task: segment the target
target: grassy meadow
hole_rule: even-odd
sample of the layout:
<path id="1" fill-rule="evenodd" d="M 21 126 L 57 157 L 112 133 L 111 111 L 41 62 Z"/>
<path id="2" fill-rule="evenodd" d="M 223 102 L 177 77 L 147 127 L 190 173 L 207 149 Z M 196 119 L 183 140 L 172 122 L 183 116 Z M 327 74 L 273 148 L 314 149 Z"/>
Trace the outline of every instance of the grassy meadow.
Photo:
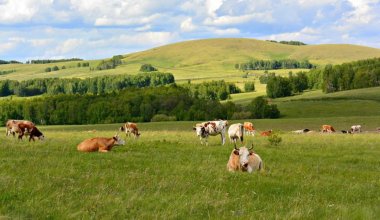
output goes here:
<path id="1" fill-rule="evenodd" d="M 279 146 L 271 146 L 265 137 L 245 137 L 245 143 L 254 143 L 256 152 L 262 157 L 266 168 L 263 172 L 251 174 L 245 173 L 230 173 L 225 168 L 233 145 L 228 142 L 225 146 L 220 146 L 220 137 L 209 137 L 209 146 L 202 146 L 191 129 L 194 122 L 175 122 L 143 123 L 139 124 L 142 135 L 138 140 L 127 138 L 126 145 L 117 147 L 108 153 L 82 153 L 76 151 L 76 147 L 82 140 L 96 136 L 112 137 L 121 124 L 69 126 L 40 126 L 47 139 L 30 143 L 25 140 L 21 141 L 1 135 L 0 157 L 1 161 L 0 192 L 0 214 L 1 218 L 64 219 L 157 219 L 229 219 L 233 218 L 252 219 L 286 219 L 290 218 L 311 219 L 376 219 L 380 214 L 380 149 L 378 145 L 380 141 L 380 133 L 366 133 L 351 135 L 336 134 L 324 135 L 318 133 L 307 135 L 295 135 L 288 131 L 307 127 L 314 129 L 319 128 L 321 121 L 330 123 L 340 130 L 360 120 L 367 125 L 362 128 L 367 131 L 373 130 L 380 117 L 361 118 L 349 117 L 331 119 L 327 121 L 320 118 L 300 120 L 296 119 L 252 120 L 258 130 L 273 129 L 281 136 L 283 140 Z"/>

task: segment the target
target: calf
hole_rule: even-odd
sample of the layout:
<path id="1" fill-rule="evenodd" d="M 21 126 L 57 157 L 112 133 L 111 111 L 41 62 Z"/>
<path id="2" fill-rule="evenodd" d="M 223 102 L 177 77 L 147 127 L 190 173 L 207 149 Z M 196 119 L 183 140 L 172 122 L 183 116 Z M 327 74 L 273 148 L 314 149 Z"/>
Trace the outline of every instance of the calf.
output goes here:
<path id="1" fill-rule="evenodd" d="M 272 134 L 272 130 L 267 130 L 269 131 L 264 131 L 259 134 L 262 136 L 270 136 Z"/>
<path id="2" fill-rule="evenodd" d="M 241 142 L 243 142 L 243 133 L 244 127 L 243 129 L 243 124 L 239 123 L 235 124 L 233 124 L 229 127 L 228 132 L 229 138 L 231 142 L 233 141 L 236 145 L 236 141 L 240 139 Z"/>
<path id="3" fill-rule="evenodd" d="M 253 145 L 249 149 L 244 146 L 239 148 L 236 148 L 236 144 L 235 147 L 232 151 L 230 155 L 229 162 L 228 160 L 227 167 L 228 171 L 236 171 L 241 170 L 241 171 L 250 173 L 254 171 L 259 171 L 263 169 L 263 164 L 262 160 L 258 154 L 256 154 L 252 151 Z"/>
<path id="4" fill-rule="evenodd" d="M 39 131 L 37 127 L 34 126 L 30 129 L 29 134 L 29 143 L 31 140 L 35 141 L 34 137 L 36 137 L 40 140 L 44 140 L 44 136 L 42 132 Z"/>
<path id="5" fill-rule="evenodd" d="M 132 133 L 134 136 L 134 138 L 138 138 L 140 135 L 139 130 L 138 132 L 137 124 L 135 123 L 130 122 L 126 122 L 121 128 L 120 126 L 120 131 L 125 131 L 126 135 L 126 136 L 130 136 Z"/>
<path id="6" fill-rule="evenodd" d="M 96 151 L 103 152 L 107 152 L 111 150 L 114 145 L 124 145 L 126 141 L 122 140 L 117 134 L 111 138 L 95 137 L 96 138 L 87 139 L 82 142 L 77 146 L 77 150 L 79 151 L 86 152 L 92 152 Z"/>

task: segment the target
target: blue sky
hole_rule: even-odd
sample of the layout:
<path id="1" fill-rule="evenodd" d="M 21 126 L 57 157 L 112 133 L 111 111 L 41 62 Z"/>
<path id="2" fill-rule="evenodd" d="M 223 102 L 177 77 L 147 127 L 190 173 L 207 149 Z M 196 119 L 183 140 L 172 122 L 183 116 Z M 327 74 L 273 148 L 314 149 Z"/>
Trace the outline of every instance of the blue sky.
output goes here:
<path id="1" fill-rule="evenodd" d="M 355 44 L 380 48 L 380 0 L 244 0 L 100 0 L 0 0 L 0 59 L 25 61 L 32 59 L 50 59 L 69 58 L 98 59 L 110 57 L 119 54 L 125 54 L 171 43 L 188 40 L 208 38 L 215 38 L 238 37 L 268 40 L 296 40 L 311 44 L 329 44 L 334 43 Z"/>

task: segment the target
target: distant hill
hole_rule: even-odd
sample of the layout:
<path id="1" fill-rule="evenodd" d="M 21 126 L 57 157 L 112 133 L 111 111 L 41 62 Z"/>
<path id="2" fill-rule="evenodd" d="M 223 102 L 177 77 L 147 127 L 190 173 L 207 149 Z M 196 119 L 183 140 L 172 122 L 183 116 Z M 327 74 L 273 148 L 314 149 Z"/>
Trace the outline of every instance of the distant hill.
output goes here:
<path id="1" fill-rule="evenodd" d="M 64 65 L 66 69 L 48 73 L 44 72 L 45 68 L 52 66 L 52 64 L 9 64 L 0 66 L 0 71 L 15 70 L 14 72 L 5 75 L 1 75 L 0 79 L 15 79 L 19 80 L 26 79 L 46 77 L 63 77 L 67 78 L 76 77 L 84 78 L 109 74 L 135 74 L 139 71 L 141 64 L 151 64 L 162 72 L 172 72 L 177 79 L 189 79 L 239 76 L 243 73 L 234 68 L 234 64 L 248 61 L 252 59 L 272 60 L 275 59 L 308 59 L 312 64 L 323 65 L 330 63 L 334 64 L 375 57 L 380 57 L 380 49 L 354 45 L 342 44 L 308 45 L 298 46 L 282 44 L 266 41 L 252 39 L 234 38 L 219 38 L 217 39 L 211 39 L 197 40 L 181 42 L 159 47 L 140 52 L 124 55 L 123 64 L 114 69 L 98 71 L 89 71 L 102 61 L 96 60 L 88 61 L 90 64 L 89 68 L 77 67 L 77 61 L 59 63 L 59 67 Z"/>

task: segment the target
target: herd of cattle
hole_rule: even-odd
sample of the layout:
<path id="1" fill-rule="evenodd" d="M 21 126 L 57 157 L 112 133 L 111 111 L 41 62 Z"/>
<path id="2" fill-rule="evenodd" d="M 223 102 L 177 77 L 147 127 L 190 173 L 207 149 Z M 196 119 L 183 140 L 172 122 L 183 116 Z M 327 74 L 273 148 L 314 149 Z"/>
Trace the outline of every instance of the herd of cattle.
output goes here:
<path id="1" fill-rule="evenodd" d="M 254 171 L 259 171 L 263 169 L 263 162 L 259 155 L 253 151 L 253 144 L 250 149 L 245 146 L 238 148 L 236 146 L 237 140 L 243 143 L 244 135 L 256 135 L 256 130 L 251 122 L 238 123 L 228 126 L 228 121 L 224 120 L 217 120 L 213 121 L 209 121 L 196 124 L 193 128 L 202 143 L 208 145 L 207 137 L 212 136 L 220 135 L 222 144 L 224 146 L 226 139 L 226 132 L 231 142 L 234 143 L 234 148 L 231 153 L 227 165 L 227 169 L 230 171 L 245 171 L 250 173 Z M 25 136 L 29 136 L 29 141 L 34 140 L 35 137 L 40 140 L 44 140 L 44 135 L 38 129 L 33 122 L 25 120 L 15 120 L 11 119 L 6 122 L 6 135 L 8 136 L 12 135 L 15 137 L 18 133 L 18 139 L 22 139 Z M 107 152 L 111 150 L 114 145 L 124 145 L 125 141 L 117 134 L 111 138 L 98 137 L 87 139 L 80 143 L 77 147 L 77 151 L 88 152 Z M 127 122 L 119 128 L 120 131 L 125 132 L 127 137 L 133 135 L 135 139 L 141 136 L 136 124 L 137 123 Z M 348 130 L 341 130 L 342 133 L 358 133 L 362 132 L 361 125 L 354 125 Z M 337 131 L 330 125 L 323 125 L 321 130 L 317 132 L 328 133 L 332 133 Z M 306 128 L 304 129 L 292 131 L 292 133 L 299 134 L 313 133 L 318 131 L 313 131 Z M 269 136 L 272 134 L 272 130 L 268 130 L 260 132 L 260 136 Z M 380 133 L 380 127 L 376 130 Z"/>

